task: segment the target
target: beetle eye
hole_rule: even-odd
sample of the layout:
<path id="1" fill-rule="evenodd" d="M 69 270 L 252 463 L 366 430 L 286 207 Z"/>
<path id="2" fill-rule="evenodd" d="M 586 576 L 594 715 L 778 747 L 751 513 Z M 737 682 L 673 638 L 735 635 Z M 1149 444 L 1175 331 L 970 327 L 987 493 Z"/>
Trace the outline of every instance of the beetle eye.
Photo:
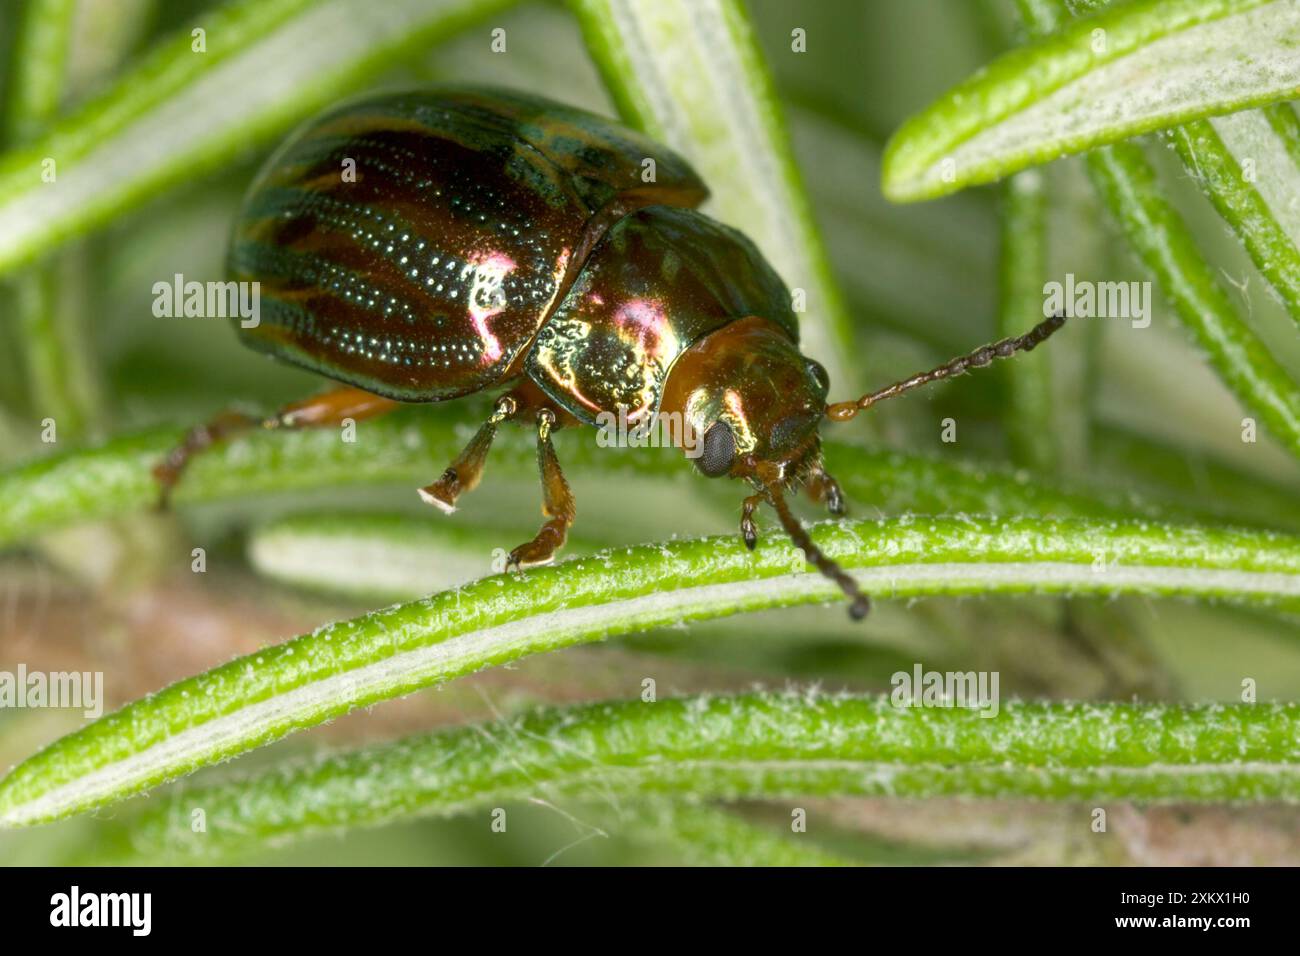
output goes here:
<path id="1" fill-rule="evenodd" d="M 807 369 L 809 374 L 816 382 L 824 398 L 829 391 L 830 382 L 828 374 L 825 368 L 819 363 L 814 360 L 808 360 L 807 365 Z"/>
<path id="2" fill-rule="evenodd" d="M 706 477 L 721 477 L 730 470 L 735 456 L 736 448 L 735 438 L 730 427 L 724 421 L 717 421 L 705 432 L 702 453 L 696 460 L 697 467 Z"/>

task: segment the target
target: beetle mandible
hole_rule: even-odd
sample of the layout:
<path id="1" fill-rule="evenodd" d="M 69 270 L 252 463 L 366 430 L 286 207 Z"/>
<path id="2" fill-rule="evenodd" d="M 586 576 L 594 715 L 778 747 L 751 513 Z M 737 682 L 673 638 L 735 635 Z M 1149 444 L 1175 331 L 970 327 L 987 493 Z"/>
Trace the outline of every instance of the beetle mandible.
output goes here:
<path id="1" fill-rule="evenodd" d="M 827 404 L 827 372 L 799 351 L 797 323 L 785 285 L 746 236 L 696 211 L 709 190 L 681 156 L 609 120 L 533 96 L 499 90 L 454 87 L 369 97 L 329 110 L 300 129 L 267 161 L 245 197 L 228 255 L 235 280 L 261 283 L 261 321 L 238 332 L 245 345 L 336 380 L 342 387 L 285 407 L 265 421 L 229 412 L 192 431 L 154 470 L 164 503 L 192 456 L 243 428 L 320 426 L 377 416 L 405 403 L 434 403 L 503 387 L 486 422 L 438 480 L 419 491 L 424 500 L 450 513 L 460 495 L 477 485 L 498 425 L 510 419 L 535 426 L 545 522 L 534 538 L 509 553 L 510 568 L 549 562 L 564 543 L 576 508 L 550 439 L 555 428 L 595 423 L 598 415 L 623 409 L 633 424 L 657 413 L 674 413 L 703 440 L 696 466 L 705 476 L 743 478 L 755 491 L 742 502 L 741 535 L 752 550 L 758 538 L 753 512 L 766 500 L 806 559 L 845 591 L 856 619 L 870 608 L 854 579 L 818 549 L 787 504 L 785 492 L 802 487 L 834 515 L 844 514 L 840 487 L 823 467 L 818 430 L 823 421 L 843 422 L 877 402 L 1036 346 L 1064 323 L 1062 316 L 852 401 Z M 646 159 L 654 160 L 654 182 L 642 181 Z"/>

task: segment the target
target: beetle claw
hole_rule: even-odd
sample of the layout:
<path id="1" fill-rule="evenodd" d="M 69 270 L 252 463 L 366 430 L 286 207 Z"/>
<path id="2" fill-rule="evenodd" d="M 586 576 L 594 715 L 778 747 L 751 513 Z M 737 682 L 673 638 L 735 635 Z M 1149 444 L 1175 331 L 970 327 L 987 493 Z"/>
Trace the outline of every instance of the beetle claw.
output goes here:
<path id="1" fill-rule="evenodd" d="M 530 558 L 520 554 L 526 546 L 516 549 L 507 557 L 505 569 L 507 573 L 522 571 L 534 567 L 542 566 L 553 563 L 556 559 L 554 554 Z"/>
<path id="2" fill-rule="evenodd" d="M 761 495 L 753 495 L 745 499 L 742 505 L 742 516 L 740 525 L 743 540 L 747 548 L 752 551 L 756 548 L 758 538 L 757 527 L 753 519 L 753 513 L 762 500 Z"/>
<path id="3" fill-rule="evenodd" d="M 533 539 L 513 549 L 508 556 L 506 563 L 507 570 L 514 569 L 519 570 L 552 563 L 559 549 L 564 545 L 568 523 L 568 518 L 552 518 L 545 524 Z"/>

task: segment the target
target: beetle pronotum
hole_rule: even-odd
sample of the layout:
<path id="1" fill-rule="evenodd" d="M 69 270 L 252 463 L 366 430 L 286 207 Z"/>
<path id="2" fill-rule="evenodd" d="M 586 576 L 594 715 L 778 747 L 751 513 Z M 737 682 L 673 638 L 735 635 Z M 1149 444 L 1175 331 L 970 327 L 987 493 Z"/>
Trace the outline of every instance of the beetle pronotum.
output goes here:
<path id="1" fill-rule="evenodd" d="M 279 428 L 319 426 L 376 416 L 405 403 L 434 403 L 504 387 L 488 420 L 437 481 L 420 490 L 423 499 L 448 512 L 478 482 L 497 427 L 507 420 L 530 422 L 536 431 L 546 521 L 536 535 L 508 555 L 513 568 L 549 562 L 564 543 L 576 509 L 551 442 L 552 429 L 594 423 L 600 413 L 625 409 L 629 422 L 673 412 L 704 441 L 696 466 L 705 476 L 743 478 L 755 489 L 742 505 L 741 532 L 750 549 L 756 545 L 755 509 L 766 500 L 807 560 L 843 589 L 855 618 L 870 608 L 854 579 L 817 548 L 786 502 L 785 491 L 802 486 L 834 514 L 843 514 L 842 492 L 823 466 L 818 432 L 822 421 L 844 422 L 879 401 L 1037 346 L 1063 324 L 1062 316 L 853 401 L 827 404 L 827 372 L 799 352 L 797 323 L 785 285 L 746 237 L 696 211 L 708 190 L 682 157 L 609 120 L 534 97 L 494 90 L 447 88 L 374 97 L 330 110 L 298 131 L 267 161 L 245 199 L 229 253 L 234 279 L 260 282 L 262 313 L 256 327 L 238 329 L 244 344 L 342 383 L 337 389 L 287 407 L 259 424 Z M 229 412 L 192 431 L 155 469 L 164 501 L 193 454 L 259 420 Z M 642 181 L 643 160 L 654 159 L 655 182 Z"/>

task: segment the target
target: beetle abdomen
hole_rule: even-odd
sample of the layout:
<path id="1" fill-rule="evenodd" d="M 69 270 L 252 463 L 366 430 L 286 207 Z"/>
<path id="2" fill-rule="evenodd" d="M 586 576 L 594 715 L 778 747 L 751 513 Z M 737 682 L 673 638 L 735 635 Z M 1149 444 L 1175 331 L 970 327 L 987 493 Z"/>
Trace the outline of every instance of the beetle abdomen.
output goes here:
<path id="1" fill-rule="evenodd" d="M 330 111 L 298 132 L 270 160 L 246 197 L 230 253 L 235 279 L 260 282 L 260 324 L 239 333 L 250 346 L 375 393 L 406 401 L 439 401 L 487 388 L 517 371 L 517 361 L 603 231 L 625 211 L 650 202 L 696 204 L 706 195 L 703 185 L 681 158 L 606 120 L 539 99 L 484 91 L 446 90 L 381 96 Z M 641 158 L 655 159 L 657 183 L 642 183 Z"/>
<path id="2" fill-rule="evenodd" d="M 544 324 L 525 360 L 525 371 L 552 399 L 581 420 L 594 423 L 597 414 L 625 409 L 630 422 L 658 409 L 667 375 L 677 357 L 708 333 L 746 316 L 759 316 L 773 323 L 798 342 L 798 327 L 784 283 L 749 240 L 739 232 L 693 210 L 651 205 L 624 217 L 605 234 L 550 319 Z"/>

